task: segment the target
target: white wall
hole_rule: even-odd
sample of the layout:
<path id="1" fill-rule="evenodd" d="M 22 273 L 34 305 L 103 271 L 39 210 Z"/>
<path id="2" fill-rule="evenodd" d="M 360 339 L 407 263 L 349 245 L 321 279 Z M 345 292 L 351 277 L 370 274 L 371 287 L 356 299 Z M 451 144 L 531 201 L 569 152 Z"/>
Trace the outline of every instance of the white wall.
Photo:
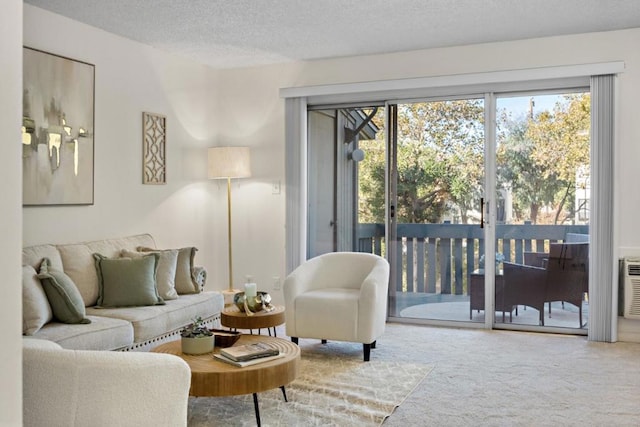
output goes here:
<path id="1" fill-rule="evenodd" d="M 208 269 L 211 289 L 223 289 L 227 284 L 225 183 L 206 181 L 206 147 L 217 145 L 247 145 L 252 147 L 253 178 L 236 181 L 233 186 L 234 276 L 236 283 L 243 281 L 244 275 L 252 275 L 260 288 L 272 292 L 276 301 L 281 301 L 280 292 L 272 289 L 273 278 L 284 275 L 285 188 L 278 194 L 272 194 L 272 182 L 284 183 L 284 101 L 278 97 L 279 89 L 285 87 L 457 74 L 622 60 L 627 64 L 619 80 L 619 130 L 616 155 L 617 193 L 616 220 L 618 246 L 640 251 L 640 228 L 635 226 L 635 213 L 640 207 L 633 183 L 640 180 L 640 168 L 634 167 L 640 155 L 640 129 L 635 126 L 637 97 L 640 87 L 640 29 L 438 49 L 392 54 L 295 63 L 244 69 L 215 71 L 30 6 L 25 6 L 24 35 L 26 45 L 96 64 L 96 164 L 95 205 L 90 207 L 24 208 L 24 245 L 46 242 L 66 242 L 145 232 L 153 233 L 162 247 L 192 244 L 201 248 L 196 260 Z M 140 116 L 143 110 L 168 116 L 168 186 L 143 186 L 140 182 L 141 131 Z"/>
<path id="2" fill-rule="evenodd" d="M 152 233 L 159 247 L 197 246 L 200 250 L 195 258 L 199 265 L 204 265 L 212 272 L 216 271 L 214 259 L 227 254 L 214 242 L 226 236 L 225 229 L 213 224 L 226 224 L 226 188 L 208 180 L 206 175 L 207 147 L 217 145 L 216 135 L 222 125 L 217 112 L 217 84 L 215 71 L 194 62 L 166 54 L 150 47 L 122 38 L 31 6 L 24 5 L 24 45 L 90 63 L 95 65 L 95 204 L 90 206 L 46 207 L 27 207 L 23 209 L 24 224 L 23 235 L 25 246 L 42 243 L 61 243 L 114 237 L 147 232 Z M 142 115 L 143 111 L 167 116 L 167 185 L 142 185 Z M 212 288 L 216 282 L 214 274 L 210 283 Z"/>
<path id="3" fill-rule="evenodd" d="M 0 105 L 0 140 L 3 147 L 3 164 L 0 168 L 0 219 L 0 277 L 2 277 L 2 297 L 0 301 L 0 375 L 2 385 L 0 389 L 0 426 L 20 426 L 22 422 L 22 376 L 21 337 L 22 297 L 20 260 L 21 240 L 21 148 L 19 143 L 22 105 L 22 0 L 4 0 L 0 17 Z"/>

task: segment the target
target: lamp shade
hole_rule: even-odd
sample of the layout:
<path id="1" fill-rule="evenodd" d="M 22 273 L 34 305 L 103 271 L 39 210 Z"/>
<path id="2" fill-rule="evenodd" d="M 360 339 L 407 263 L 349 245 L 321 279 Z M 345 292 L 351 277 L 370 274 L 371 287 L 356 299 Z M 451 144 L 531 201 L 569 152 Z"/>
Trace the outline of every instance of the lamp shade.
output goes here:
<path id="1" fill-rule="evenodd" d="M 249 147 L 216 147 L 208 149 L 208 179 L 242 178 L 251 176 L 251 170 L 250 151 Z"/>

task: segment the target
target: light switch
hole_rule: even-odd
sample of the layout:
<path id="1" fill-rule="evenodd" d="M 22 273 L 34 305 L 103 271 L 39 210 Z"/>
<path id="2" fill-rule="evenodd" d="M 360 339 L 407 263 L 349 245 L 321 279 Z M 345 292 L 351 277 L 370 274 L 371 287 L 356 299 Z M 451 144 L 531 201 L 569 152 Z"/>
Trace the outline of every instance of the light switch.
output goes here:
<path id="1" fill-rule="evenodd" d="M 272 182 L 272 194 L 276 195 L 281 193 L 281 185 L 279 180 L 276 180 Z"/>

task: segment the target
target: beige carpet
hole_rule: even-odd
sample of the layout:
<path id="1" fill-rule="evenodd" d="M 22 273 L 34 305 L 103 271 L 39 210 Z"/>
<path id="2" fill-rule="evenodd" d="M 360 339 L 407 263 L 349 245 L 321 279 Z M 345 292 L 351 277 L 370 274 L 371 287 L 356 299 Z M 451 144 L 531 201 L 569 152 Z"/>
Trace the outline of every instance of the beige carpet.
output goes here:
<path id="1" fill-rule="evenodd" d="M 262 425 L 266 427 L 273 426 L 379 426 L 431 371 L 433 366 L 417 362 L 402 362 L 375 360 L 366 363 L 362 362 L 362 345 L 330 342 L 324 345 L 314 340 L 300 340 L 302 352 L 299 377 L 286 388 L 288 402 L 284 401 L 282 392 L 278 389 L 258 394 Z M 189 426 L 252 426 L 256 424 L 252 395 L 223 398 L 189 398 Z"/>
<path id="2" fill-rule="evenodd" d="M 372 351 L 372 363 L 392 363 L 398 366 L 434 366 L 432 370 L 383 423 L 383 427 L 432 426 L 514 426 L 640 426 L 640 343 L 594 343 L 581 336 L 469 329 L 442 328 L 389 323 L 385 335 L 378 340 L 378 348 Z M 205 425 L 201 414 L 207 414 L 209 425 L 255 425 L 250 397 L 240 409 L 234 403 L 226 414 L 223 405 L 190 403 L 191 427 Z M 303 348 L 319 348 L 338 357 L 352 357 L 359 362 L 361 355 L 360 345 L 331 343 L 324 349 L 314 340 L 300 340 Z M 294 426 L 302 423 L 324 425 L 313 414 L 287 424 Z M 233 411 L 249 411 L 250 416 L 238 421 Z M 375 387 L 383 394 L 389 389 L 385 383 Z M 282 402 L 278 391 L 274 391 L 276 400 Z M 278 327 L 278 336 L 284 336 L 284 330 Z M 352 426 L 336 422 L 332 425 Z M 416 378 L 423 374 L 416 372 Z"/>
<path id="3" fill-rule="evenodd" d="M 404 361 L 417 361 L 434 364 L 434 368 L 427 378 L 384 423 L 382 427 L 433 426 L 510 426 L 640 426 L 640 344 L 626 343 L 601 343 L 589 342 L 586 337 L 537 333 L 444 328 L 395 324 L 389 324 L 375 355 L 378 359 Z"/>

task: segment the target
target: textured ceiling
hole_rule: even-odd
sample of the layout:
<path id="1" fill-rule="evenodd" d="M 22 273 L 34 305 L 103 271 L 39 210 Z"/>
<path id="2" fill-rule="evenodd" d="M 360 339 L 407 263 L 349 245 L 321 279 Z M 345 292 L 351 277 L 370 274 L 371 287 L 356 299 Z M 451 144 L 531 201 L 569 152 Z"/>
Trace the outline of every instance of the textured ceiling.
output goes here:
<path id="1" fill-rule="evenodd" d="M 640 0 L 323 0 L 24 0 L 29 4 L 51 11 L 104 30 L 167 51 L 192 58 L 217 68 L 229 68 L 295 61 L 403 51 L 479 43 L 640 27 Z"/>

